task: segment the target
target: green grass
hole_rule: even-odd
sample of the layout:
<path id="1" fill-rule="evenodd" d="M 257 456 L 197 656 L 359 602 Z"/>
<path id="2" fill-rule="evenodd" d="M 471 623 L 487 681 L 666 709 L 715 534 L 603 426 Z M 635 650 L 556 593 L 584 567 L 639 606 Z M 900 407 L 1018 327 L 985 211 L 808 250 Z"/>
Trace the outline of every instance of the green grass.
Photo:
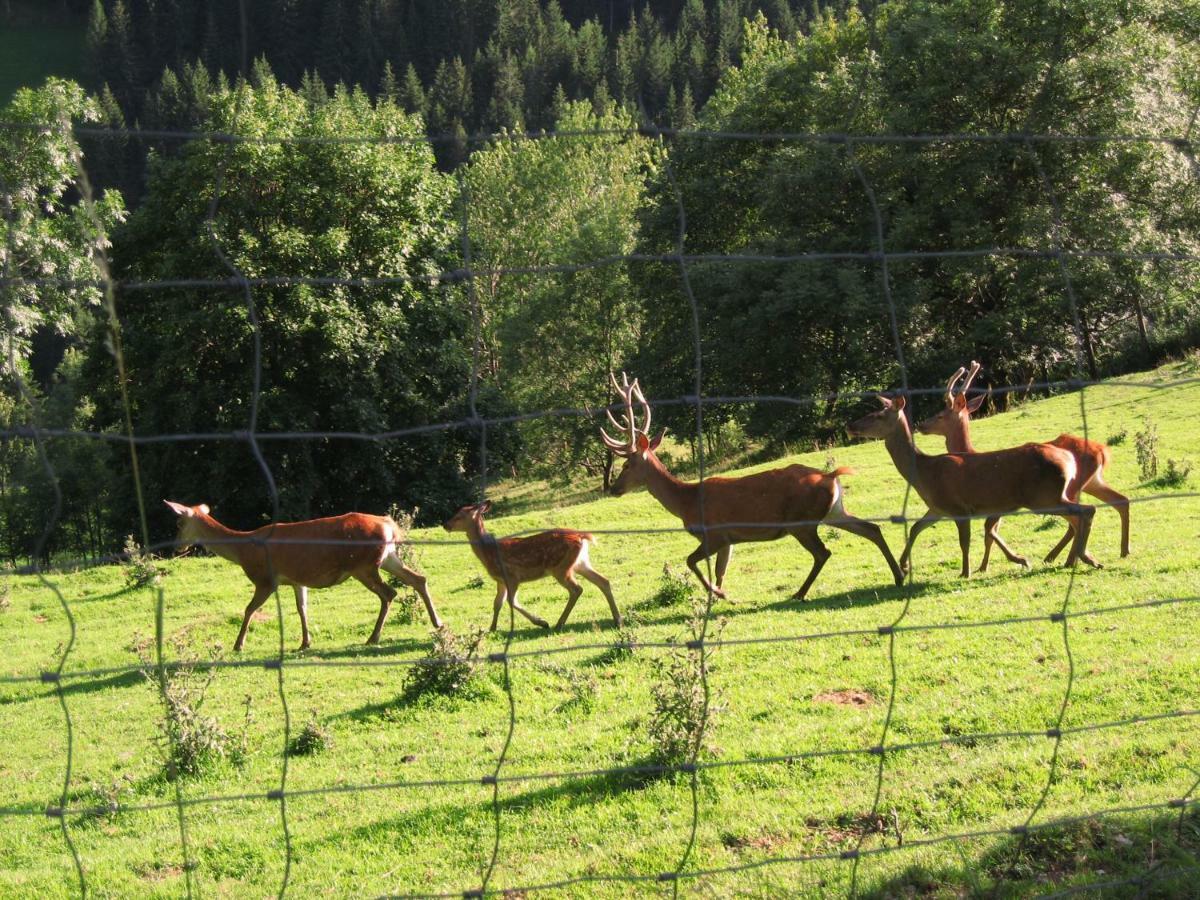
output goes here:
<path id="1" fill-rule="evenodd" d="M 736 548 L 727 581 L 733 600 L 716 604 L 726 641 L 859 630 L 865 634 L 796 642 L 730 644 L 711 655 L 710 680 L 719 713 L 710 736 L 717 762 L 877 745 L 893 692 L 887 638 L 874 632 L 906 612 L 905 627 L 1038 617 L 1001 627 L 901 631 L 894 637 L 895 691 L 887 743 L 935 743 L 886 754 L 878 806 L 884 830 L 870 819 L 880 759 L 869 755 L 835 755 L 709 769 L 699 776 L 699 826 L 689 867 L 706 869 L 852 849 L 894 847 L 897 825 L 905 847 L 859 862 L 859 889 L 865 896 L 1033 896 L 1085 882 L 1118 879 L 1161 863 L 1166 873 L 1196 865 L 1200 819 L 1190 810 L 1141 812 L 1039 832 L 1027 839 L 994 837 L 921 845 L 922 839 L 1022 824 L 1046 789 L 1054 741 L 1046 737 L 945 741 L 950 736 L 1047 729 L 1056 723 L 1073 663 L 1074 680 L 1064 728 L 1200 708 L 1200 603 L 1180 603 L 1069 619 L 1070 662 L 1059 623 L 1050 622 L 1071 584 L 1071 613 L 1196 594 L 1200 506 L 1193 483 L 1133 507 L 1132 556 L 1119 559 L 1117 516 L 1099 510 L 1090 548 L 1107 568 L 1076 573 L 1040 565 L 1025 573 L 999 559 L 985 576 L 960 581 L 955 530 L 946 524 L 927 532 L 916 550 L 914 584 L 894 588 L 875 548 L 847 534 L 827 542 L 834 554 L 804 604 L 788 600 L 810 565 L 793 540 Z M 330 739 L 328 750 L 287 759 L 287 790 L 315 792 L 287 800 L 293 895 L 457 891 L 477 886 L 493 844 L 492 787 L 477 784 L 327 793 L 325 787 L 479 777 L 493 772 L 510 723 L 502 667 L 491 663 L 472 699 L 402 701 L 404 667 L 331 665 L 419 658 L 430 646 L 426 623 L 388 622 L 381 647 L 363 647 L 376 613 L 374 597 L 353 583 L 311 596 L 314 650 L 302 656 L 290 595 L 281 597 L 288 659 L 330 664 L 283 668 L 283 682 L 294 735 L 313 714 Z M 67 819 L 93 896 L 177 896 L 185 889 L 179 825 L 154 739 L 160 706 L 140 674 L 122 673 L 62 682 L 74 734 L 69 803 L 165 804 L 160 809 Z M 646 758 L 652 647 L 624 656 L 585 646 L 614 640 L 603 598 L 589 585 L 565 632 L 548 634 L 516 621 L 512 651 L 561 650 L 556 656 L 516 658 L 508 665 L 517 724 L 501 774 L 577 771 L 634 764 Z M 654 779 L 591 775 L 500 784 L 500 853 L 490 886 L 497 888 L 605 873 L 656 873 L 675 869 L 689 839 L 693 800 L 687 775 Z M 0 817 L 0 896 L 72 896 L 78 887 L 59 824 L 39 813 L 60 800 L 67 756 L 64 715 L 53 686 L 0 682 L 0 807 L 34 814 Z M 1181 798 L 1200 776 L 1200 718 L 1183 717 L 1067 734 L 1059 747 L 1057 774 L 1036 821 Z M 203 895 L 266 895 L 278 891 L 286 858 L 278 803 L 251 799 L 189 806 L 186 825 L 196 890 Z M 250 698 L 249 756 L 180 783 L 185 800 L 278 789 L 286 739 L 276 671 L 246 668 L 219 670 L 204 710 L 236 735 Z M 124 591 L 121 570 L 111 567 L 49 577 L 75 616 L 76 635 L 65 671 L 134 665 L 134 635 L 153 633 L 155 597 L 149 590 Z M 1153 390 L 1154 382 L 1196 372 L 1180 364 L 1085 392 L 1089 434 L 1101 439 L 1148 416 L 1159 425 L 1161 454 L 1200 461 L 1194 416 L 1200 385 Z M 592 562 L 611 579 L 623 610 L 637 613 L 642 642 L 683 637 L 686 611 L 652 604 L 665 563 L 679 565 L 695 543 L 675 532 L 650 535 L 601 534 Z M 232 643 L 249 590 L 240 573 L 218 559 L 174 560 L 164 583 L 164 628 L 197 646 Z M 32 577 L 16 577 L 0 620 L 1 676 L 29 675 L 54 666 L 71 631 L 57 595 Z M 492 592 L 465 544 L 431 529 L 419 533 L 421 563 L 444 618 L 460 633 L 488 622 Z M 721 895 L 834 897 L 848 893 L 853 863 L 836 860 L 764 866 L 685 882 L 685 891 Z M 495 533 L 555 525 L 597 530 L 671 527 L 676 524 L 647 494 L 540 509 L 490 522 Z M 1032 403 L 977 424 L 976 444 L 990 448 L 1082 430 L 1078 394 Z M 904 489 L 880 443 L 835 449 L 837 464 L 854 466 L 847 503 L 858 516 L 899 513 Z M 1035 516 L 1013 516 L 1003 526 L 1012 548 L 1038 559 L 1060 536 Z M 1132 446 L 1116 447 L 1108 481 L 1138 499 L 1161 493 L 1139 482 Z M 244 656 L 267 657 L 279 652 L 277 610 L 252 625 Z M 543 617 L 557 616 L 566 594 L 547 580 L 526 587 L 523 602 Z M 596 882 L 561 891 L 579 897 L 660 893 L 663 885 Z M 1195 896 L 1194 875 L 1161 879 L 1145 896 Z M 563 666 L 596 679 L 587 703 L 575 703 Z M 885 536 L 898 552 L 903 529 L 888 523 Z M 485 642 L 489 653 L 505 648 L 502 632 Z M 822 466 L 825 451 L 794 458 Z M 1134 896 L 1130 887 L 1096 896 Z"/>
<path id="2" fill-rule="evenodd" d="M 83 76 L 83 27 L 66 24 L 0 24 L 0 104 L 7 103 L 19 87 L 38 87 L 51 75 L 77 79 Z"/>

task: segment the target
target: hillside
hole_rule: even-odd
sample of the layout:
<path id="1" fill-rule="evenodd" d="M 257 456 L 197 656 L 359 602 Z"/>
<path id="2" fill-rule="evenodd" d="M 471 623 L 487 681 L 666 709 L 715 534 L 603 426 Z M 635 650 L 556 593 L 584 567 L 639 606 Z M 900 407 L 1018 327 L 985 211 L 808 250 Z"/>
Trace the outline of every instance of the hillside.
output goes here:
<path id="1" fill-rule="evenodd" d="M 1073 431 L 1115 443 L 1108 481 L 1134 498 L 1132 556 L 1119 559 L 1117 515 L 1099 510 L 1090 547 L 1105 569 L 1071 572 L 1038 564 L 1026 573 L 994 557 L 990 573 L 961 581 L 954 528 L 941 524 L 916 546 L 913 584 L 893 587 L 875 548 L 849 534 L 823 534 L 833 555 L 804 603 L 788 599 L 807 571 L 810 557 L 791 540 L 735 549 L 727 580 L 732 599 L 713 608 L 725 624 L 708 673 L 716 715 L 698 791 L 698 830 L 688 869 L 723 870 L 682 886 L 716 896 L 844 896 L 855 873 L 863 896 L 959 896 L 1000 886 L 997 896 L 1027 896 L 1140 873 L 1161 861 L 1161 896 L 1178 896 L 1200 843 L 1200 817 L 1164 806 L 1193 789 L 1200 724 L 1200 604 L 1195 604 L 1200 472 L 1179 488 L 1142 483 L 1133 443 L 1148 421 L 1157 426 L 1159 458 L 1200 462 L 1200 440 L 1191 411 L 1200 400 L 1200 363 L 1194 358 L 1073 394 L 1025 404 L 977 423 L 973 437 L 982 450 Z M 589 585 L 563 633 L 543 633 L 523 622 L 486 640 L 484 651 L 523 654 L 487 667 L 482 690 L 470 699 L 405 702 L 400 691 L 411 661 L 429 648 L 428 622 L 392 615 L 378 648 L 363 647 L 378 605 L 352 582 L 309 596 L 315 648 L 302 655 L 290 591 L 252 626 L 243 657 L 268 660 L 279 652 L 279 608 L 287 651 L 281 676 L 257 666 L 217 669 L 202 712 L 245 741 L 245 758 L 180 782 L 195 890 L 204 895 L 275 894 L 283 879 L 286 854 L 279 804 L 265 797 L 282 784 L 283 688 L 293 734 L 313 716 L 333 738 L 330 749 L 286 763 L 292 894 L 458 892 L 478 886 L 496 838 L 491 787 L 478 782 L 500 766 L 498 862 L 488 885 L 496 889 L 591 876 L 672 872 L 689 842 L 694 799 L 688 775 L 636 779 L 588 772 L 644 762 L 657 646 L 623 658 L 604 649 L 616 639 L 601 596 Z M 71 721 L 70 805 L 150 807 L 111 815 L 66 818 L 93 896 L 179 896 L 185 879 L 175 787 L 164 780 L 154 727 L 162 706 L 135 666 L 134 644 L 154 631 L 154 592 L 126 589 L 118 567 L 46 577 L 11 577 L 0 612 L 0 734 L 0 896 L 71 896 L 79 885 L 59 824 L 42 813 L 60 801 L 68 750 L 63 708 L 55 689 L 35 679 L 69 648 L 61 691 Z M 490 520 L 498 535 L 554 525 L 597 531 L 593 563 L 609 580 L 641 643 L 685 639 L 687 609 L 653 604 L 665 564 L 680 569 L 693 543 L 645 492 Z M 164 632 L 202 654 L 215 643 L 226 660 L 250 591 L 241 574 L 219 559 L 171 560 L 163 586 Z M 493 592 L 460 536 L 428 528 L 413 534 L 442 617 L 459 633 L 486 624 Z M 904 486 L 878 442 L 779 460 L 852 466 L 847 505 L 859 517 L 886 517 L 906 510 Z M 1004 535 L 1014 549 L 1039 559 L 1061 534 L 1060 522 L 1026 514 L 1005 519 Z M 1000 829 L 1092 812 L 1143 806 L 1149 809 L 1040 831 L 1027 842 L 998 835 L 937 842 L 939 837 Z M 564 887 L 563 895 L 612 897 L 661 892 L 659 884 L 598 880 Z M 546 580 L 523 590 L 522 603 L 543 617 L 557 616 L 566 595 Z M 879 745 L 887 721 L 883 775 L 873 820 L 880 756 L 845 751 Z M 844 850 L 896 848 L 900 833 L 904 848 L 843 861 Z M 904 528 L 885 522 L 884 535 L 898 556 Z M 1043 733 L 1057 724 L 1069 688 L 1061 744 Z M 509 776 L 573 772 L 575 776 L 506 781 Z M 506 671 L 516 724 L 510 742 Z M 80 678 L 70 672 L 116 669 Z M 895 624 L 894 641 L 877 630 Z M 975 528 L 973 560 L 983 548 Z"/>

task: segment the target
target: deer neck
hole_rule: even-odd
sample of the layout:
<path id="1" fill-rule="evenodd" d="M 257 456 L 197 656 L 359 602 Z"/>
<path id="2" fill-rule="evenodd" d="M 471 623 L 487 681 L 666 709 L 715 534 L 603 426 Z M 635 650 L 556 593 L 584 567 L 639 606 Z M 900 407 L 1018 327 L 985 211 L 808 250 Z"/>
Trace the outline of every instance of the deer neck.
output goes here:
<path id="1" fill-rule="evenodd" d="M 496 543 L 493 537 L 487 530 L 483 522 L 470 519 L 466 533 L 470 542 L 472 551 L 490 572 L 496 555 Z"/>
<path id="2" fill-rule="evenodd" d="M 945 437 L 947 453 L 975 453 L 976 451 L 971 441 L 969 421 L 964 415 L 956 418 L 954 427 L 949 430 Z"/>
<path id="3" fill-rule="evenodd" d="M 250 546 L 245 540 L 252 532 L 239 531 L 226 527 L 210 516 L 202 513 L 196 513 L 193 528 L 194 542 L 200 544 L 217 556 L 240 565 L 242 561 L 242 555 Z"/>
<path id="4" fill-rule="evenodd" d="M 920 462 L 928 457 L 917 448 L 906 417 L 901 415 L 898 426 L 885 437 L 885 445 L 897 470 L 913 488 L 918 487 Z"/>
<path id="5" fill-rule="evenodd" d="M 682 481 L 669 472 L 652 452 L 646 455 L 649 468 L 646 478 L 646 486 L 648 491 L 663 507 L 686 523 L 697 517 L 696 502 L 698 483 Z"/>

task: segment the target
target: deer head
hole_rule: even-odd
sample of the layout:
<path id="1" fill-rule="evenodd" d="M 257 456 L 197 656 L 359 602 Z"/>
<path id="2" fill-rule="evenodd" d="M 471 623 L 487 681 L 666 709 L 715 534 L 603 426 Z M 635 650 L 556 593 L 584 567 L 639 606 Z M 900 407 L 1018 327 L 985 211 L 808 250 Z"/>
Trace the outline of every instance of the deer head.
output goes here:
<path id="1" fill-rule="evenodd" d="M 468 505 L 462 507 L 453 515 L 443 523 L 443 528 L 449 532 L 470 532 L 474 527 L 482 528 L 483 516 L 492 510 L 492 501 L 486 500 L 478 504 Z"/>
<path id="2" fill-rule="evenodd" d="M 850 423 L 847 427 L 848 432 L 853 436 L 885 439 L 898 429 L 906 427 L 904 412 L 907 400 L 903 394 L 893 399 L 879 393 L 877 398 L 882 408 Z"/>
<path id="3" fill-rule="evenodd" d="M 185 550 L 196 543 L 201 534 L 198 519 L 199 514 L 206 516 L 211 512 L 207 504 L 201 504 L 194 506 L 189 506 L 164 499 L 165 504 L 179 517 L 176 542 L 178 550 Z"/>
<path id="4" fill-rule="evenodd" d="M 611 425 L 623 436 L 619 441 L 600 428 L 601 436 L 606 447 L 615 455 L 625 460 L 619 475 L 610 486 L 610 492 L 618 497 L 634 488 L 645 485 L 647 474 L 657 461 L 654 454 L 665 434 L 665 430 L 652 440 L 649 436 L 651 421 L 651 410 L 636 378 L 631 384 L 626 374 L 622 373 L 622 382 L 618 383 L 614 375 L 610 373 L 610 379 L 613 387 L 624 403 L 623 421 L 618 421 L 609 409 L 605 411 Z M 640 403 L 645 418 L 639 428 L 634 410 L 634 398 Z"/>
<path id="5" fill-rule="evenodd" d="M 938 435 L 951 437 L 962 432 L 970 416 L 979 410 L 987 398 L 986 393 L 968 401 L 967 394 L 981 367 L 978 362 L 972 361 L 969 372 L 961 366 L 948 381 L 944 397 L 945 405 L 942 410 L 918 424 L 916 430 L 923 434 Z M 966 373 L 966 380 L 959 388 L 958 383 Z"/>

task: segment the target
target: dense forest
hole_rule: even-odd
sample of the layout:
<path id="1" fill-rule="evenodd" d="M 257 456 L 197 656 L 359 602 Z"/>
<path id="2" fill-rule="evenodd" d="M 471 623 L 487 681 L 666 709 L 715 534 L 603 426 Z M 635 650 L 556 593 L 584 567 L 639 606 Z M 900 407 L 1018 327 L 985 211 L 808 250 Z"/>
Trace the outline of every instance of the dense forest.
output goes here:
<path id="1" fill-rule="evenodd" d="M 706 406 L 705 437 L 776 451 L 840 435 L 860 392 L 900 384 L 932 386 L 966 358 L 985 362 L 981 384 L 1022 384 L 1134 370 L 1200 340 L 1200 180 L 1190 138 L 1200 103 L 1197 2 L 1087 0 L 1050 7 L 1036 0 L 895 0 L 878 6 L 701 3 L 629 6 L 286 0 L 247 5 L 245 72 L 237 1 L 97 0 L 89 6 L 90 84 L 55 79 L 21 91 L 0 113 L 0 191 L 5 217 L 0 424 L 0 555 L 11 561 L 107 555 L 138 527 L 138 492 L 123 434 L 137 434 L 140 487 L 156 537 L 170 534 L 160 498 L 209 503 L 246 528 L 271 516 L 269 473 L 286 519 L 402 504 L 432 522 L 496 477 L 608 477 L 612 462 L 594 433 L 611 369 L 638 373 L 652 398 L 693 394 L 698 336 L 705 395 L 773 395 L 801 401 Z M 654 415 L 685 446 L 697 438 L 694 406 L 661 404 Z M 112 125 L 239 135 L 235 142 L 126 133 Z M 995 139 L 880 140 L 879 135 L 995 135 Z M 643 127 L 647 117 L 685 130 L 664 136 Z"/>

